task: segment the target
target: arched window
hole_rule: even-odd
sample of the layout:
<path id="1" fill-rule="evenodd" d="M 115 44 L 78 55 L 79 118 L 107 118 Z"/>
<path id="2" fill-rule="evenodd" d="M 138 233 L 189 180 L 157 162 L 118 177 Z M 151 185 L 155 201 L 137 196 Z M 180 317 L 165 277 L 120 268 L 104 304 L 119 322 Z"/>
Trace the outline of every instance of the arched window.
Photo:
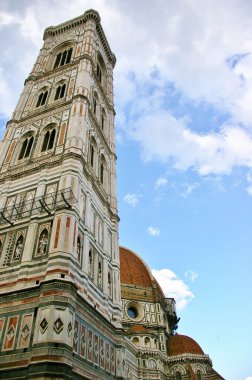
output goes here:
<path id="1" fill-rule="evenodd" d="M 73 50 L 74 49 L 70 48 L 58 53 L 56 57 L 55 63 L 53 68 L 56 68 L 64 65 L 69 63 L 71 60 L 71 58 Z"/>
<path id="2" fill-rule="evenodd" d="M 140 344 L 139 338 L 138 337 L 134 337 L 132 340 L 133 343 L 137 346 L 141 345 Z"/>
<path id="3" fill-rule="evenodd" d="M 197 376 L 197 380 L 201 380 L 202 378 L 200 370 L 198 370 L 196 374 Z"/>
<path id="4" fill-rule="evenodd" d="M 102 82 L 102 70 L 98 62 L 97 67 L 96 74 L 98 79 L 101 84 Z"/>
<path id="5" fill-rule="evenodd" d="M 103 185 L 104 177 L 104 165 L 103 161 L 101 161 L 100 168 L 100 180 Z"/>
<path id="6" fill-rule="evenodd" d="M 18 159 L 20 160 L 24 158 L 28 158 L 30 156 L 32 147 L 33 146 L 34 138 L 35 137 L 31 136 L 29 137 L 28 137 L 23 141 L 20 153 Z"/>
<path id="7" fill-rule="evenodd" d="M 90 248 L 89 252 L 88 265 L 88 273 L 91 278 L 92 276 L 92 264 L 93 262 L 92 251 Z"/>
<path id="8" fill-rule="evenodd" d="M 101 112 L 101 128 L 104 132 L 105 129 L 106 123 L 106 114 L 104 108 L 103 108 Z"/>
<path id="9" fill-rule="evenodd" d="M 45 104 L 47 99 L 48 93 L 48 91 L 44 91 L 46 92 L 41 92 L 38 98 L 38 100 L 36 106 L 37 107 L 39 107 Z"/>
<path id="10" fill-rule="evenodd" d="M 41 151 L 42 152 L 49 150 L 51 150 L 53 148 L 55 139 L 56 131 L 54 127 L 53 129 L 49 130 L 45 133 L 42 146 Z"/>
<path id="11" fill-rule="evenodd" d="M 98 51 L 97 56 L 96 74 L 96 76 L 98 81 L 104 89 L 106 86 L 107 77 L 106 72 L 106 66 L 101 54 Z"/>
<path id="12" fill-rule="evenodd" d="M 100 181 L 104 186 L 106 189 L 106 175 L 107 169 L 106 169 L 107 167 L 105 158 L 102 154 L 100 160 L 100 168 L 99 177 Z"/>
<path id="13" fill-rule="evenodd" d="M 90 146 L 90 163 L 93 168 L 94 165 L 94 147 L 92 143 Z"/>
<path id="14" fill-rule="evenodd" d="M 98 284 L 101 288 L 102 286 L 102 266 L 101 262 L 99 262 L 98 267 Z"/>
<path id="15" fill-rule="evenodd" d="M 56 90 L 55 96 L 54 100 L 56 100 L 60 99 L 64 97 L 66 88 L 66 84 L 62 84 L 64 85 L 59 85 Z"/>
<path id="16" fill-rule="evenodd" d="M 96 94 L 97 93 L 94 93 L 93 100 L 93 111 L 96 116 L 97 111 L 98 99 L 98 98 Z"/>
<path id="17" fill-rule="evenodd" d="M 77 257 L 79 262 L 81 262 L 81 239 L 79 235 L 78 234 L 77 241 Z"/>
<path id="18" fill-rule="evenodd" d="M 181 373 L 177 371 L 175 375 L 176 376 L 176 380 L 182 380 L 182 378 Z"/>
<path id="19" fill-rule="evenodd" d="M 148 363 L 148 367 L 154 369 L 158 368 L 157 367 L 157 365 L 156 360 L 153 359 L 149 359 Z"/>
<path id="20" fill-rule="evenodd" d="M 149 336 L 148 338 L 147 336 L 144 340 L 145 346 L 149 347 L 150 349 L 151 343 Z"/>
<path id="21" fill-rule="evenodd" d="M 92 168 L 96 171 L 97 165 L 96 166 L 97 158 L 97 145 L 95 140 L 92 136 L 91 138 L 90 145 L 90 164 Z"/>

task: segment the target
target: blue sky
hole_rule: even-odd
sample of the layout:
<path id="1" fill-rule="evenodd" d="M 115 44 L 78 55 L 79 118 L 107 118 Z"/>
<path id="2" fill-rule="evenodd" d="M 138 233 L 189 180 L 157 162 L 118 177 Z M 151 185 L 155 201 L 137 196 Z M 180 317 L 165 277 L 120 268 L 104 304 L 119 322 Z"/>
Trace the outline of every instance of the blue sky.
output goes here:
<path id="1" fill-rule="evenodd" d="M 181 318 L 178 332 L 193 337 L 211 357 L 215 367 L 227 380 L 252 380 L 251 342 L 252 338 L 251 266 L 252 228 L 252 34 L 252 2 L 239 0 L 175 0 L 126 0 L 77 0 L 73 2 L 49 0 L 0 0 L 0 136 L 4 133 L 5 123 L 10 117 L 31 68 L 41 46 L 44 28 L 79 15 L 91 7 L 99 11 L 104 29 L 111 46 L 117 57 L 114 82 L 115 92 L 117 152 L 118 156 L 118 202 L 120 218 L 120 242 L 140 254 L 152 269 L 167 295 L 176 297 L 178 313 Z"/>

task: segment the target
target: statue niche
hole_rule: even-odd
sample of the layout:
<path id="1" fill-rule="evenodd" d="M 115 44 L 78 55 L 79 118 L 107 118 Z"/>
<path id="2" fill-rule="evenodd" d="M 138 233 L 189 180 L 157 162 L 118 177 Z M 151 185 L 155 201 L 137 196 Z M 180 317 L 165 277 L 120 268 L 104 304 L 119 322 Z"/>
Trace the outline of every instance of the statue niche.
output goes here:
<path id="1" fill-rule="evenodd" d="M 47 253 L 48 245 L 48 231 L 47 229 L 43 229 L 43 230 L 40 234 L 38 243 L 37 250 L 36 254 L 39 255 L 45 255 Z"/>
<path id="2" fill-rule="evenodd" d="M 20 235 L 16 243 L 13 256 L 13 261 L 18 261 L 20 260 L 22 255 L 23 249 L 24 238 L 23 235 Z"/>

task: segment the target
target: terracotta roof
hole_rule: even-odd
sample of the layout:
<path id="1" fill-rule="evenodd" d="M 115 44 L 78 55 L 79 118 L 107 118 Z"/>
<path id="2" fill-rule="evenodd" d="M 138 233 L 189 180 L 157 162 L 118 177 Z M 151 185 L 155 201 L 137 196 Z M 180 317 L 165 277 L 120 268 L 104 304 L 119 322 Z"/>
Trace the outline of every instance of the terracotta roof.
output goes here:
<path id="1" fill-rule="evenodd" d="M 167 344 L 167 352 L 169 356 L 174 356 L 183 354 L 187 353 L 189 354 L 193 354 L 204 355 L 203 351 L 197 342 L 196 342 L 191 338 L 187 336 L 183 335 L 175 334 L 177 335 L 171 336 L 169 338 Z"/>
<path id="2" fill-rule="evenodd" d="M 165 297 L 161 288 L 153 276 L 149 268 L 139 256 L 134 252 L 124 247 L 120 247 L 120 268 L 121 286 L 122 298 L 133 300 L 141 300 L 155 302 L 161 302 L 164 297 Z"/>
<path id="3" fill-rule="evenodd" d="M 135 334 L 142 334 L 140 333 L 149 334 L 153 334 L 153 331 L 150 329 L 149 329 L 142 325 L 133 325 L 131 328 L 126 331 L 126 332 L 128 335 Z"/>
<path id="4" fill-rule="evenodd" d="M 126 248 L 120 247 L 120 266 L 121 270 L 120 273 L 121 279 L 121 283 L 125 284 L 136 285 L 144 287 L 152 287 L 152 280 L 151 275 L 145 264 L 143 262 L 136 254 Z"/>

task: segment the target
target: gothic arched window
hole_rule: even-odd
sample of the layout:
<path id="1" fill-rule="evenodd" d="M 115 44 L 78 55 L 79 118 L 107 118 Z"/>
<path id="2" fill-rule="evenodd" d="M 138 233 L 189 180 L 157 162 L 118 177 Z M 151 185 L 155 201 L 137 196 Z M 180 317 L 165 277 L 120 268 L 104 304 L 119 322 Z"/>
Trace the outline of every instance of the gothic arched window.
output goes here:
<path id="1" fill-rule="evenodd" d="M 51 129 L 46 131 L 48 132 L 45 133 L 42 146 L 41 151 L 42 152 L 49 150 L 51 150 L 53 148 L 55 139 L 56 132 L 55 128 Z"/>
<path id="2" fill-rule="evenodd" d="M 55 100 L 56 100 L 60 99 L 64 97 L 66 88 L 66 84 L 61 84 L 63 85 L 59 85 L 56 90 L 55 95 L 54 101 Z"/>
<path id="3" fill-rule="evenodd" d="M 33 146 L 34 138 L 35 137 L 32 136 L 28 137 L 23 141 L 20 153 L 18 159 L 19 160 L 23 159 L 24 158 L 28 158 L 30 156 L 32 147 Z"/>
<path id="4" fill-rule="evenodd" d="M 41 92 L 38 98 L 37 102 L 36 107 L 40 107 L 40 106 L 44 105 L 47 99 L 48 93 L 48 91 L 43 91 L 45 92 Z"/>
<path id="5" fill-rule="evenodd" d="M 67 49 L 58 53 L 56 57 L 55 63 L 53 68 L 56 68 L 64 65 L 69 63 L 71 60 L 71 58 L 73 50 L 74 49 L 70 48 L 68 49 Z"/>

